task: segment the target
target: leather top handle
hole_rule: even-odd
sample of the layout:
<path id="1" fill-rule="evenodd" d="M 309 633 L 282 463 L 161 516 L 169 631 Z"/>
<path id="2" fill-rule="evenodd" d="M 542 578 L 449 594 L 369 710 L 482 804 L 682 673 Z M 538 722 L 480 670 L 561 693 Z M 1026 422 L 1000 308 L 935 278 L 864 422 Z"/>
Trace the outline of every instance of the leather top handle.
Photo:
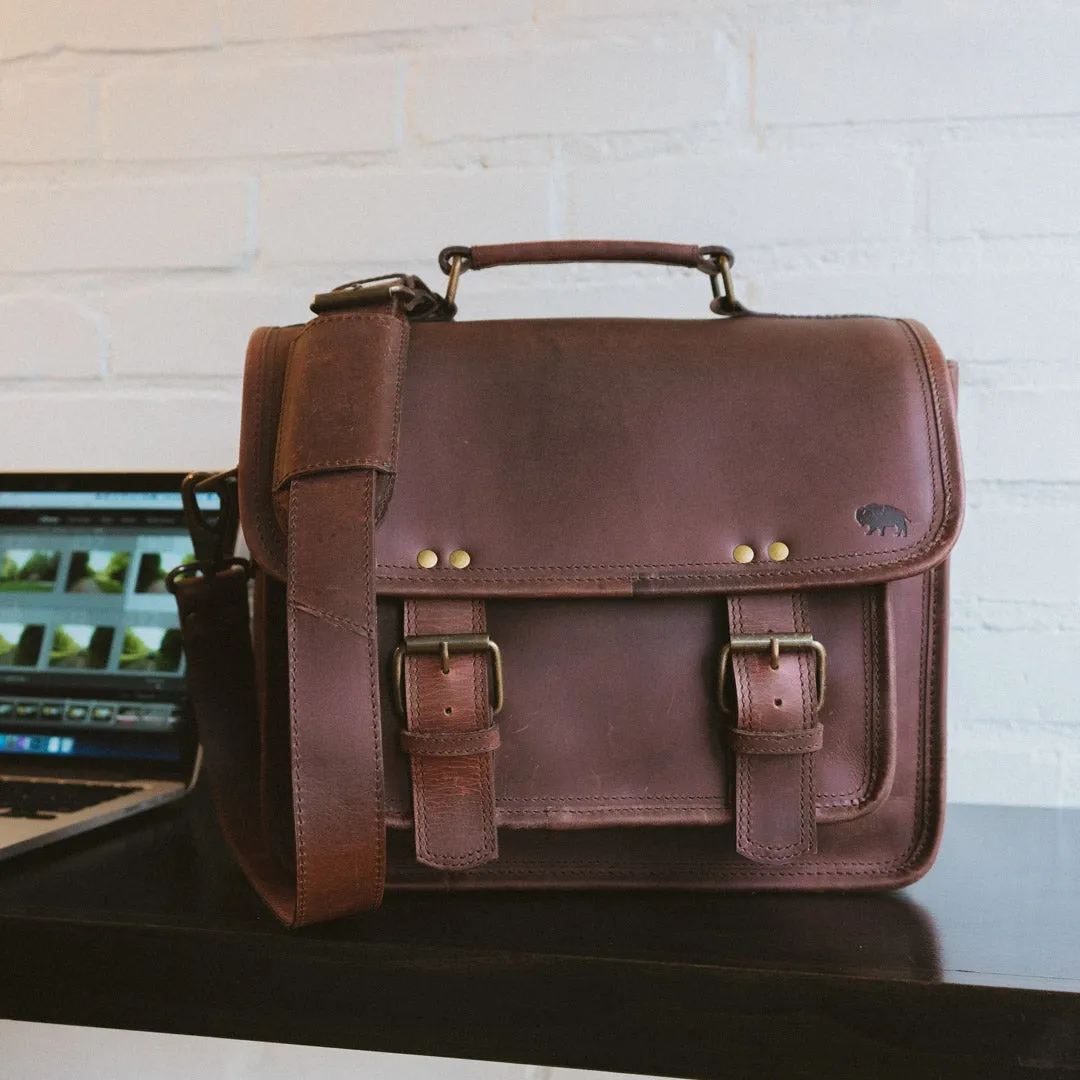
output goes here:
<path id="1" fill-rule="evenodd" d="M 439 265 L 445 273 L 450 274 L 455 260 L 461 260 L 461 270 L 475 270 L 508 265 L 580 262 L 610 262 L 643 263 L 679 266 L 700 270 L 711 275 L 719 273 L 721 261 L 726 260 L 729 266 L 734 263 L 734 255 L 729 249 L 718 246 L 683 245 L 651 242 L 609 240 L 559 240 L 464 247 L 458 246 L 447 247 L 439 254 Z"/>
<path id="2" fill-rule="evenodd" d="M 747 313 L 735 298 L 730 272 L 735 256 L 727 247 L 670 244 L 653 242 L 610 240 L 557 240 L 467 247 L 455 246 L 444 248 L 439 255 L 439 266 L 448 276 L 445 304 L 452 315 L 456 310 L 456 294 L 461 274 L 467 271 L 507 265 L 596 262 L 642 263 L 676 266 L 699 270 L 709 276 L 713 294 L 711 309 L 715 314 L 730 315 Z"/>

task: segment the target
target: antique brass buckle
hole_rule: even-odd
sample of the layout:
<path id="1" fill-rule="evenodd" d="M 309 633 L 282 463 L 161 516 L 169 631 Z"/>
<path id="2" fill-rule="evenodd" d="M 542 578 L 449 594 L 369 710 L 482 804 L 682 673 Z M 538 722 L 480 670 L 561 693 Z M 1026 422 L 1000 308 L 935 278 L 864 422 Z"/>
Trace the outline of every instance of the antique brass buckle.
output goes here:
<path id="1" fill-rule="evenodd" d="M 443 674 L 450 674 L 450 655 L 483 652 L 490 653 L 492 669 L 492 713 L 498 716 L 504 705 L 504 691 L 502 657 L 498 645 L 486 634 L 410 635 L 395 649 L 392 659 L 392 681 L 391 686 L 394 708 L 401 717 L 405 715 L 404 663 L 406 655 L 439 655 Z"/>
<path id="2" fill-rule="evenodd" d="M 736 298 L 731 273 L 734 257 L 730 249 L 720 246 L 700 247 L 702 258 L 701 268 L 709 275 L 713 297 L 712 310 L 718 314 L 730 315 L 743 311 L 742 306 Z"/>
<path id="3" fill-rule="evenodd" d="M 730 705 L 725 690 L 732 652 L 768 652 L 770 656 L 770 665 L 774 670 L 779 667 L 780 653 L 786 651 L 813 650 L 816 655 L 817 699 L 816 711 L 820 714 L 825 700 L 827 669 L 827 655 L 825 646 L 809 633 L 767 633 L 763 634 L 732 635 L 729 643 L 724 645 L 721 651 L 718 679 L 718 701 L 723 712 L 733 715 L 737 710 Z"/>
<path id="4" fill-rule="evenodd" d="M 316 315 L 396 301 L 400 310 L 412 321 L 432 321 L 452 318 L 455 311 L 453 304 L 433 291 L 418 277 L 402 273 L 397 273 L 345 283 L 326 293 L 317 294 L 309 307 Z"/>

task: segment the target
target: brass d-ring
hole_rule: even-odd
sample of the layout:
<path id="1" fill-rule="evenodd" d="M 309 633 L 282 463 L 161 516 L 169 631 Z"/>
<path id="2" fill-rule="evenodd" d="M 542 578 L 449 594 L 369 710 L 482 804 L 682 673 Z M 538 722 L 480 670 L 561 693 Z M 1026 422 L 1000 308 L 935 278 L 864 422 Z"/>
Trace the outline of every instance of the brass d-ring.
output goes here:
<path id="1" fill-rule="evenodd" d="M 453 255 L 450 259 L 450 266 L 448 279 L 445 294 L 445 298 L 448 304 L 454 304 L 457 290 L 461 275 L 464 271 L 465 267 L 465 258 L 461 255 Z"/>

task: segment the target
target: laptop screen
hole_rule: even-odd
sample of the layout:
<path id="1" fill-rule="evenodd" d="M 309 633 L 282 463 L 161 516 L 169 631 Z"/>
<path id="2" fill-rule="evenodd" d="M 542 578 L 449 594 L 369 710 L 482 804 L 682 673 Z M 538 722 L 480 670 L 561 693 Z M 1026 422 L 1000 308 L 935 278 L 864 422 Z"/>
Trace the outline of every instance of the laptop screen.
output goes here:
<path id="1" fill-rule="evenodd" d="M 183 656 L 175 602 L 164 584 L 168 570 L 195 557 L 183 520 L 178 475 L 38 475 L 0 476 L 0 771 L 10 756 L 74 760 L 180 762 L 192 743 L 185 705 Z M 217 509 L 217 495 L 207 494 L 199 502 L 209 513 Z"/>

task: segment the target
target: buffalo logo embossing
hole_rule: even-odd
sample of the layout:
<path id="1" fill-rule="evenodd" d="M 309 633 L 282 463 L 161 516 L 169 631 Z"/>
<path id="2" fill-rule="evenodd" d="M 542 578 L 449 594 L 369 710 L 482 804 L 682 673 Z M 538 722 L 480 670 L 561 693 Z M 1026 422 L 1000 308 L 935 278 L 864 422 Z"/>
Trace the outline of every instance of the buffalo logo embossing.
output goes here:
<path id="1" fill-rule="evenodd" d="M 907 536 L 909 520 L 902 510 L 890 505 L 872 503 L 859 507 L 855 512 L 855 519 L 858 523 L 866 528 L 868 536 L 878 532 L 884 537 L 887 529 L 894 528 L 898 537 Z"/>

